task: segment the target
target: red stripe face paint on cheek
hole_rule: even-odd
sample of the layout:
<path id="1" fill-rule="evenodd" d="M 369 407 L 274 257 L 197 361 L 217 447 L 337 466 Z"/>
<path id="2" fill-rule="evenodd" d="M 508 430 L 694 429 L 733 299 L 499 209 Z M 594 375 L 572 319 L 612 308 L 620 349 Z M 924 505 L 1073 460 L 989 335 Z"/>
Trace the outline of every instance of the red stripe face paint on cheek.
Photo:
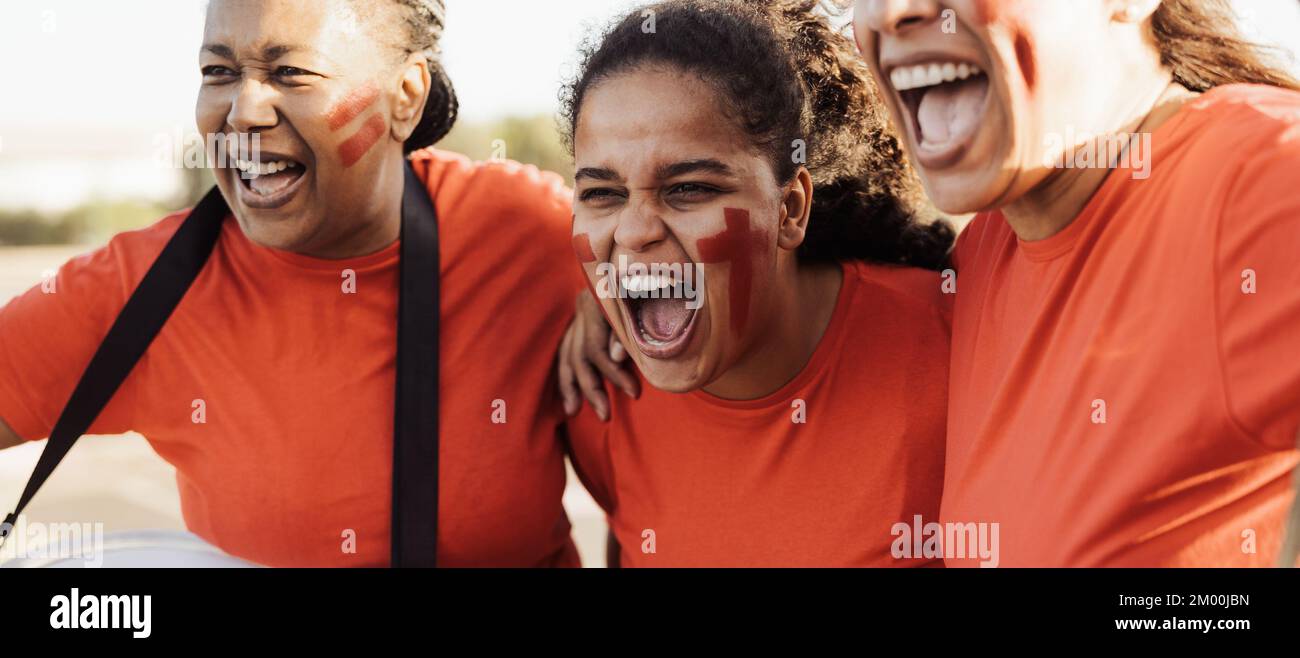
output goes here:
<path id="1" fill-rule="evenodd" d="M 1015 25 L 1026 13 L 1023 3 L 1019 0 L 976 0 L 974 7 L 976 21 L 979 25 L 986 26 L 1000 25 L 1015 32 L 1014 48 L 1017 60 L 1022 76 L 1031 91 L 1036 86 L 1037 66 L 1034 56 L 1035 51 L 1033 41 L 1024 30 Z"/>
<path id="2" fill-rule="evenodd" d="M 726 230 L 715 236 L 699 240 L 697 244 L 702 263 L 730 264 L 729 279 L 730 322 L 733 333 L 738 336 L 743 335 L 748 319 L 755 269 L 755 261 L 764 244 L 762 232 L 751 230 L 750 213 L 746 210 L 726 208 L 725 213 Z"/>
<path id="3" fill-rule="evenodd" d="M 371 107 L 377 100 L 379 96 L 379 90 L 369 83 L 353 91 L 331 109 L 326 116 L 330 131 L 336 131 L 350 123 Z"/>
<path id="4" fill-rule="evenodd" d="M 975 14 L 975 21 L 980 25 L 989 25 L 1000 21 L 1005 17 L 1007 0 L 975 0 L 974 6 Z"/>
<path id="5" fill-rule="evenodd" d="M 572 239 L 572 245 L 578 260 L 584 265 L 588 265 L 599 261 L 593 252 L 588 234 L 575 234 Z M 597 300 L 598 306 L 607 323 L 612 327 L 618 327 L 607 310 L 595 285 L 584 267 L 582 273 L 583 279 L 593 299 Z"/>
<path id="6" fill-rule="evenodd" d="M 388 128 L 383 118 L 377 114 L 373 114 L 365 123 L 358 132 L 340 145 L 337 151 L 345 167 L 350 167 L 356 164 L 381 138 L 386 133 Z"/>
<path id="7" fill-rule="evenodd" d="M 1034 50 L 1029 38 L 1025 33 L 1022 32 L 1017 35 L 1015 42 L 1015 49 L 1018 63 L 1027 86 L 1030 90 L 1034 89 L 1036 81 L 1036 63 L 1034 59 Z"/>
<path id="8" fill-rule="evenodd" d="M 579 261 L 584 264 L 597 263 L 597 259 L 592 249 L 588 234 L 575 234 L 572 239 L 572 246 Z"/>

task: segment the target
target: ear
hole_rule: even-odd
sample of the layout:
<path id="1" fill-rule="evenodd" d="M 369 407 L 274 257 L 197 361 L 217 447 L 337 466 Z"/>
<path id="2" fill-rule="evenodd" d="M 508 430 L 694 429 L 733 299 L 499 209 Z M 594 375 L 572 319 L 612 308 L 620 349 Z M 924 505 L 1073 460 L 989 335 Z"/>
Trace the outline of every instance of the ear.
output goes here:
<path id="1" fill-rule="evenodd" d="M 780 223 L 778 233 L 778 246 L 788 251 L 796 250 L 805 239 L 813 201 L 813 185 L 810 174 L 805 167 L 800 167 L 791 183 L 786 187 L 782 202 Z"/>
<path id="2" fill-rule="evenodd" d="M 395 100 L 393 104 L 391 134 L 398 142 L 405 142 L 413 133 L 421 120 L 431 86 L 431 77 L 428 60 L 422 53 L 411 53 L 401 66 L 401 74 Z"/>
<path id="3" fill-rule="evenodd" d="M 1148 20 L 1162 4 L 1162 0 L 1111 0 L 1112 17 L 1116 22 L 1132 24 L 1141 24 Z"/>

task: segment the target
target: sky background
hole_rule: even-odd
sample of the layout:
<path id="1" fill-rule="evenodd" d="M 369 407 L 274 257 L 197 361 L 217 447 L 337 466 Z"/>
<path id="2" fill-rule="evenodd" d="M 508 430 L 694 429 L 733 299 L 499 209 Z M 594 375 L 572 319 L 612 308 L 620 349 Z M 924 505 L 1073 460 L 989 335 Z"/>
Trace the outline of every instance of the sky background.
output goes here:
<path id="1" fill-rule="evenodd" d="M 155 165 L 159 137 L 193 132 L 193 105 L 199 82 L 197 58 L 207 0 L 0 0 L 0 88 L 6 91 L 0 106 L 0 209 L 32 207 L 50 213 L 92 198 L 163 197 L 176 191 L 176 172 Z M 642 3 L 638 0 L 448 0 L 448 26 L 444 42 L 445 63 L 462 103 L 462 120 L 474 122 L 514 115 L 555 113 L 560 85 L 575 67 L 578 46 L 592 29 Z M 1254 35 L 1300 52 L 1300 0 L 1235 0 Z"/>

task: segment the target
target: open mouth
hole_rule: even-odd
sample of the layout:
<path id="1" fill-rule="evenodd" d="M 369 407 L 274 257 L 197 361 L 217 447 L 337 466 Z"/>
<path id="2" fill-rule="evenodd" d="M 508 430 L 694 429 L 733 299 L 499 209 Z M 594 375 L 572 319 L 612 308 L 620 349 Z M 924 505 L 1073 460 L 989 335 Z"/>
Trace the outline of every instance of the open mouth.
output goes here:
<path id="1" fill-rule="evenodd" d="M 632 335 L 638 349 L 647 357 L 657 359 L 671 359 L 681 354 L 688 348 L 695 329 L 699 305 L 692 303 L 682 282 L 668 276 L 654 275 L 621 276 L 619 298 L 626 319 L 628 333 Z M 696 299 L 703 294 L 701 290 L 695 290 Z"/>
<path id="2" fill-rule="evenodd" d="M 988 105 L 989 79 L 985 72 L 972 63 L 955 61 L 933 61 L 924 63 L 894 67 L 888 75 L 905 112 L 921 165 L 930 168 L 946 167 L 958 161 L 970 145 L 981 124 Z"/>
<path id="3" fill-rule="evenodd" d="M 236 160 L 233 170 L 236 176 L 240 201 L 249 207 L 259 209 L 271 209 L 280 207 L 288 203 L 295 195 L 306 177 L 307 169 L 303 163 L 279 154 L 268 154 L 264 153 L 259 161 Z"/>

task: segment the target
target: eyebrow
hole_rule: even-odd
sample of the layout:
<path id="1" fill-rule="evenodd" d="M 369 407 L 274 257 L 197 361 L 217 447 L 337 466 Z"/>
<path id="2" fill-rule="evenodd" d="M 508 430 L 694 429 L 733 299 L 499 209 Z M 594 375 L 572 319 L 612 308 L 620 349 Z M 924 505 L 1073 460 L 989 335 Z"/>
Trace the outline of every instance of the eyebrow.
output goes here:
<path id="1" fill-rule="evenodd" d="M 706 158 L 679 162 L 663 165 L 657 168 L 655 174 L 658 179 L 668 179 L 692 173 L 703 172 L 710 172 L 725 175 L 730 175 L 734 173 L 732 168 L 718 160 Z M 585 179 L 599 181 L 614 182 L 622 179 L 613 169 L 599 167 L 580 168 L 575 175 L 575 182 Z"/>
<path id="2" fill-rule="evenodd" d="M 306 49 L 300 46 L 275 44 L 266 46 L 262 49 L 260 59 L 267 61 L 274 61 L 288 54 L 306 50 Z M 202 50 L 224 58 L 233 60 L 236 59 L 234 52 L 231 48 L 223 44 L 204 44 Z"/>
<path id="3" fill-rule="evenodd" d="M 724 175 L 733 175 L 733 169 L 720 161 L 713 159 L 697 159 L 669 164 L 659 167 L 656 171 L 656 176 L 661 179 L 668 179 L 691 173 L 704 172 L 709 172 Z"/>
<path id="4" fill-rule="evenodd" d="M 621 180 L 619 176 L 613 169 L 599 167 L 585 167 L 578 170 L 575 174 L 575 182 L 585 179 L 598 181 L 613 182 Z"/>

